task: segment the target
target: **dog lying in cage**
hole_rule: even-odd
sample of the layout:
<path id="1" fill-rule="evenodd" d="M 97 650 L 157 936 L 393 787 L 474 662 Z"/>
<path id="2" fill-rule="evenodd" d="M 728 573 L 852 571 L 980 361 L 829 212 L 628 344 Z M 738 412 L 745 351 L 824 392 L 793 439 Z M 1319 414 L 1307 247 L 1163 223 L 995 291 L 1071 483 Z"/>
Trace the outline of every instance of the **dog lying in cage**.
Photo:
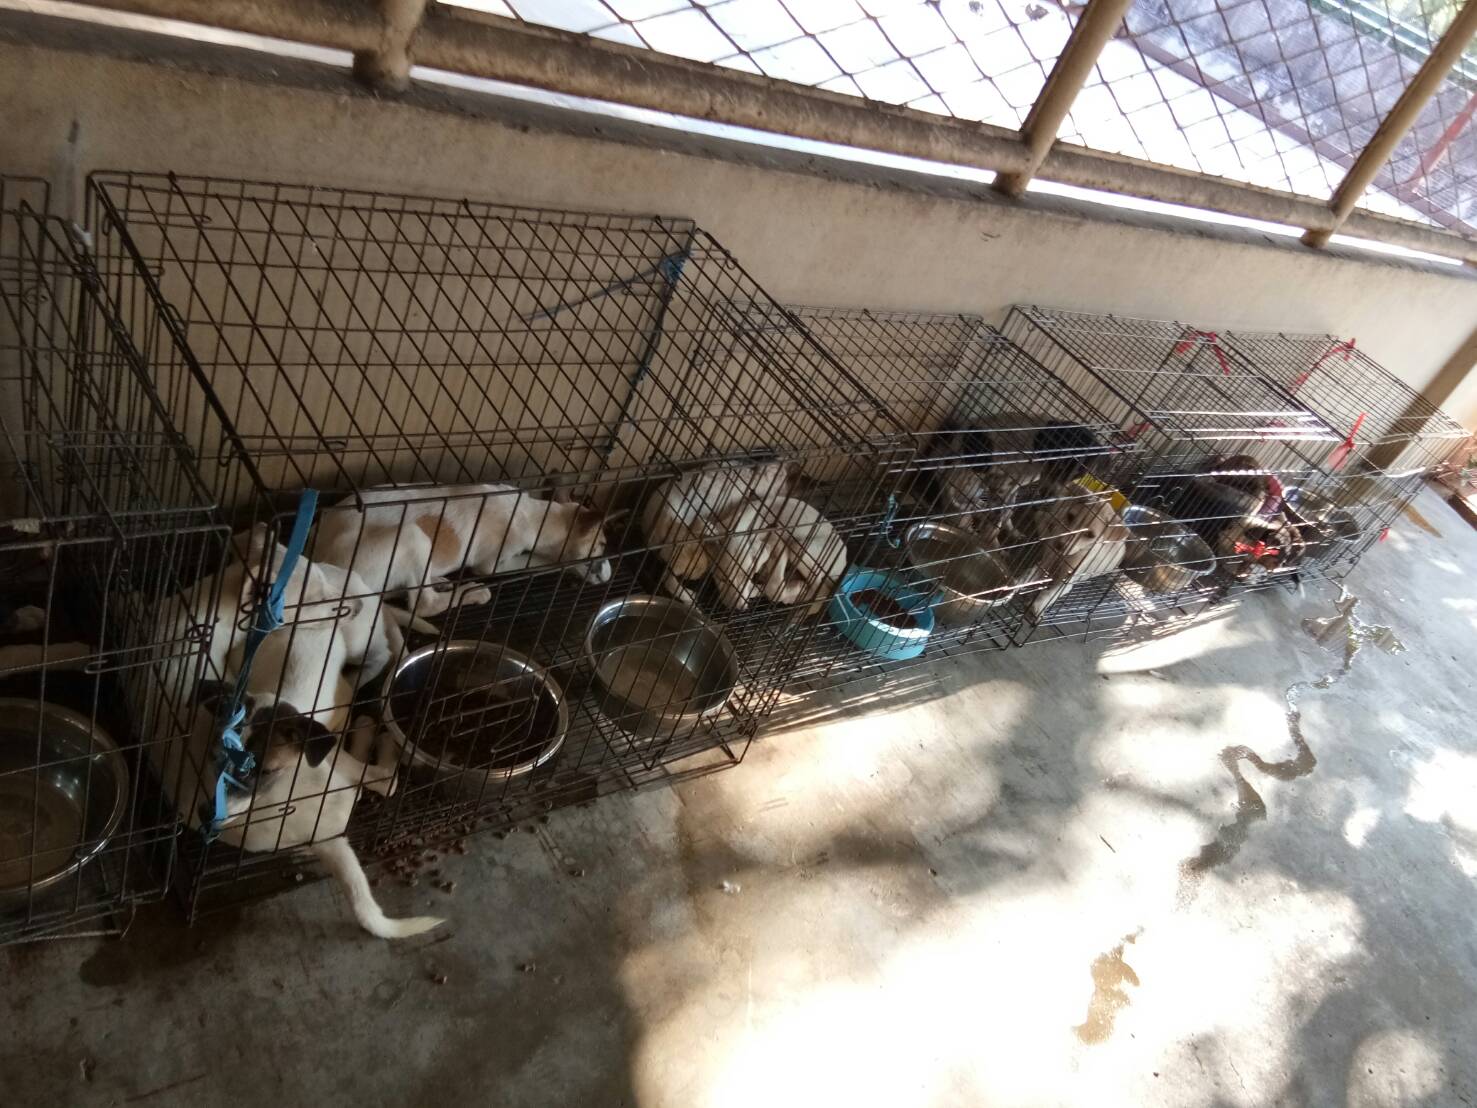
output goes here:
<path id="1" fill-rule="evenodd" d="M 730 509 L 718 522 L 729 531 L 720 544 L 712 571 L 721 604 L 741 611 L 760 595 L 781 605 L 805 605 L 803 616 L 815 615 L 824 607 L 833 588 L 846 571 L 848 551 L 836 530 L 815 507 L 801 500 L 785 497 L 772 501 L 750 500 Z"/>
<path id="2" fill-rule="evenodd" d="M 696 602 L 689 585 L 711 577 L 720 603 L 731 609 L 744 610 L 761 596 L 782 606 L 804 605 L 802 616 L 818 614 L 845 571 L 848 559 L 847 547 L 836 530 L 818 509 L 802 500 L 787 496 L 792 475 L 788 464 L 778 459 L 758 462 L 727 461 L 695 469 L 665 482 L 647 501 L 642 512 L 643 534 L 665 563 L 661 583 L 663 590 L 690 605 Z"/>
<path id="3" fill-rule="evenodd" d="M 402 652 L 404 628 L 435 629 L 375 599 L 357 573 L 299 558 L 287 582 L 286 597 L 296 619 L 266 636 L 253 662 L 248 679 L 243 744 L 255 756 L 258 768 L 249 786 L 226 788 L 227 811 L 219 829 L 221 841 L 246 851 L 263 853 L 308 846 L 346 891 L 357 922 L 376 937 L 397 938 L 423 933 L 442 921 L 428 917 L 396 920 L 386 917 L 374 899 L 359 860 L 343 835 L 362 787 L 388 797 L 394 790 L 398 751 L 367 722 L 349 729 L 349 709 L 356 683 L 348 675 L 374 676 Z M 169 728 L 170 733 L 189 733 L 191 741 L 151 749 L 182 823 L 195 830 L 201 826 L 200 800 L 215 794 L 220 695 L 234 684 L 242 662 L 241 628 L 246 605 L 257 592 L 256 572 L 265 568 L 275 576 L 287 553 L 280 544 L 270 544 L 265 524 L 234 539 L 234 559 L 216 579 L 208 579 L 167 601 L 160 613 L 161 641 L 177 641 L 192 626 L 207 626 L 207 680 L 193 690 L 185 659 L 171 658 L 161 664 L 164 698 L 143 697 L 138 709 L 147 727 L 150 708 L 174 705 L 193 715 L 186 728 Z M 218 586 L 219 606 L 210 607 Z"/>
<path id="4" fill-rule="evenodd" d="M 925 458 L 948 461 L 950 465 L 930 469 L 935 504 L 951 515 L 954 525 L 976 532 L 987 542 L 998 539 L 1017 490 L 1040 481 L 1070 482 L 1090 472 L 1091 458 L 1102 455 L 1108 448 L 1097 433 L 1085 425 L 1046 420 L 1039 415 L 992 416 L 992 426 L 964 429 L 949 423 L 938 429 L 925 451 Z"/>
<path id="5" fill-rule="evenodd" d="M 417 616 L 436 616 L 459 604 L 474 605 L 490 601 L 493 595 L 486 585 L 466 583 L 453 586 L 447 575 L 466 570 L 488 576 L 536 566 L 567 564 L 593 585 L 610 581 L 613 571 L 606 554 L 606 531 L 624 512 L 606 514 L 558 495 L 552 500 L 535 497 L 509 484 L 370 489 L 360 496 L 365 506 L 342 504 L 321 514 L 313 555 L 320 561 L 354 569 L 376 593 L 406 593 L 409 610 Z"/>

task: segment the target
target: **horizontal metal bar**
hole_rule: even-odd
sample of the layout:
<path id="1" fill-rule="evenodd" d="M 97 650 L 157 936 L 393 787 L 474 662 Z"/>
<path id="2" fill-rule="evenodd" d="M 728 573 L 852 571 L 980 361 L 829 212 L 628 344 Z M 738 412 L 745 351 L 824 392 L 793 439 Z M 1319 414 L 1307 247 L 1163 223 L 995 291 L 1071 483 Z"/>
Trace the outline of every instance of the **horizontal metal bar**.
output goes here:
<path id="1" fill-rule="evenodd" d="M 435 5 L 427 12 L 412 49 L 417 64 L 551 91 L 812 140 L 1008 174 L 1025 172 L 1031 163 L 1028 149 L 1017 132 L 810 88 L 569 33 L 538 28 L 478 12 Z M 1320 231 L 1340 226 L 1328 205 L 1290 193 L 1249 185 L 1057 142 L 1036 175 L 1060 183 Z M 382 38 L 379 6 L 368 0 L 93 0 L 90 6 L 187 21 L 258 35 L 352 51 L 376 49 Z M 1397 218 L 1355 210 L 1342 225 L 1343 233 L 1477 263 L 1477 241 Z"/>

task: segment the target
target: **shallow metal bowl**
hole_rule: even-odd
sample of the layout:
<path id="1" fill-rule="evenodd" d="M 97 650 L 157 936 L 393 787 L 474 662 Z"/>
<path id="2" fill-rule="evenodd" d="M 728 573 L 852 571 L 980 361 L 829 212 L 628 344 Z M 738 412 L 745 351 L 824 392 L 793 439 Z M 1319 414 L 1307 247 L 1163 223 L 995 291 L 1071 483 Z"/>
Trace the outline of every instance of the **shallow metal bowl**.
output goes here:
<path id="1" fill-rule="evenodd" d="M 471 792 L 480 792 L 485 783 L 525 775 L 552 758 L 563 744 L 569 723 L 567 700 L 559 683 L 532 659 L 502 644 L 475 640 L 457 640 L 425 646 L 407 655 L 386 679 L 382 698 L 384 726 L 400 745 L 403 761 Z"/>
<path id="2" fill-rule="evenodd" d="M 1310 543 L 1326 544 L 1354 542 L 1361 537 L 1361 528 L 1352 514 L 1329 497 L 1297 487 L 1288 487 L 1283 490 L 1283 501 L 1299 515 L 1317 528 L 1318 534 L 1314 536 L 1303 536 Z"/>
<path id="3" fill-rule="evenodd" d="M 666 597 L 635 596 L 609 602 L 595 614 L 586 633 L 585 648 L 594 677 L 592 690 L 602 712 L 623 731 L 640 738 L 669 737 L 689 730 L 724 707 L 738 680 L 738 661 L 732 646 L 721 630 L 687 605 Z"/>
<path id="4" fill-rule="evenodd" d="M 989 610 L 1009 601 L 1022 585 L 1013 578 L 1003 559 L 983 546 L 974 535 L 962 529 L 934 521 L 913 523 L 903 535 L 903 551 L 906 562 L 938 592 L 933 606 L 936 617 L 948 625 L 964 625 L 972 623 Z"/>
<path id="5" fill-rule="evenodd" d="M 0 698 L 0 910 L 24 906 L 28 899 L 61 886 L 98 856 L 115 834 L 124 814 L 129 788 L 128 766 L 112 739 L 85 717 L 67 709 L 29 699 Z"/>
<path id="6" fill-rule="evenodd" d="M 1215 568 L 1216 558 L 1208 544 L 1184 523 L 1166 514 L 1136 505 L 1129 505 L 1119 514 L 1130 533 L 1123 564 L 1125 572 L 1149 593 L 1173 593 L 1188 587 Z"/>

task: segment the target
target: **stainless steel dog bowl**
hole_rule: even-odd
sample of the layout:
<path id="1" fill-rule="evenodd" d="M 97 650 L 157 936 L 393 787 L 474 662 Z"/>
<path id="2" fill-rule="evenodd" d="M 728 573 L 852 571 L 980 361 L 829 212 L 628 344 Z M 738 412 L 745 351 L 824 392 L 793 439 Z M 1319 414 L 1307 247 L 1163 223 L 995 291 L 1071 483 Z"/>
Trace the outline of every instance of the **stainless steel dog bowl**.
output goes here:
<path id="1" fill-rule="evenodd" d="M 29 896 L 38 896 L 61 885 L 96 858 L 114 836 L 124 814 L 129 788 L 129 770 L 114 741 L 85 717 L 67 709 L 33 700 L 5 698 L 0 699 L 0 910 L 24 906 Z"/>
<path id="2" fill-rule="evenodd" d="M 526 656 L 502 644 L 473 640 L 457 640 L 420 648 L 405 657 L 386 680 L 382 698 L 384 726 L 401 746 L 402 761 L 470 792 L 479 792 L 487 781 L 500 781 L 527 774 L 553 757 L 562 746 L 570 722 L 564 690 L 549 673 Z"/>
<path id="3" fill-rule="evenodd" d="M 594 616 L 586 633 L 585 648 L 594 675 L 593 692 L 602 712 L 621 729 L 639 738 L 668 737 L 687 731 L 721 710 L 738 682 L 738 662 L 732 646 L 721 630 L 687 605 L 665 597 L 635 596 L 606 603 Z"/>
<path id="4" fill-rule="evenodd" d="M 909 526 L 903 536 L 903 552 L 907 563 L 935 589 L 938 595 L 933 605 L 935 616 L 944 623 L 957 626 L 973 623 L 987 611 L 1009 601 L 1021 587 L 1021 583 L 1013 578 L 1003 559 L 987 549 L 969 532 L 940 522 L 924 521 Z"/>
<path id="5" fill-rule="evenodd" d="M 1352 514 L 1329 497 L 1297 487 L 1288 487 L 1283 490 L 1283 501 L 1300 516 L 1315 526 L 1318 532 L 1316 536 L 1304 536 L 1305 542 L 1325 544 L 1356 542 L 1361 537 L 1361 528 Z"/>
<path id="6" fill-rule="evenodd" d="M 1125 572 L 1149 593 L 1173 593 L 1190 586 L 1199 578 L 1213 570 L 1217 559 L 1208 544 L 1181 521 L 1157 511 L 1130 504 L 1121 511 L 1121 517 L 1131 536 L 1123 562 Z"/>

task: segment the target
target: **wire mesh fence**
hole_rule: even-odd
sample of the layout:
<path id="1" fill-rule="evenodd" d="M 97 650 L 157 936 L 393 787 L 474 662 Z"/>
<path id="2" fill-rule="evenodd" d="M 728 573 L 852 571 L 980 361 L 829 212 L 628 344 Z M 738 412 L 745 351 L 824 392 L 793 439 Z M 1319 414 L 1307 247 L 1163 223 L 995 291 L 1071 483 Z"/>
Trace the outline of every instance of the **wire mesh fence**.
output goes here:
<path id="1" fill-rule="evenodd" d="M 1328 199 L 1435 44 L 1445 4 L 1420 0 L 1413 22 L 1401 18 L 1406 5 L 1376 2 L 1330 3 L 1319 0 L 1223 0 L 1208 5 L 1189 0 L 1137 0 L 1128 11 L 1121 37 L 1106 48 L 1074 108 L 1064 140 L 1320 199 Z M 1387 211 L 1409 217 L 1441 211 L 1431 200 L 1387 175 L 1378 185 L 1387 192 Z"/>
<path id="2" fill-rule="evenodd" d="M 1328 200 L 1450 25 L 1459 5 L 1455 0 L 1133 0 L 1118 32 L 1101 52 L 1058 137 L 1064 142 L 1324 201 Z M 608 0 L 454 0 L 456 6 L 859 98 L 1012 129 L 1021 129 L 1088 5 L 1078 0 L 875 0 L 817 3 L 812 0 L 660 0 L 656 3 Z M 1454 68 L 1360 201 L 1363 208 L 1471 236 L 1477 216 L 1471 119 L 1477 106 L 1476 48 Z"/>
<path id="3" fill-rule="evenodd" d="M 881 3 L 871 0 L 725 0 L 719 3 L 667 0 L 655 4 L 622 0 L 509 0 L 457 0 L 456 5 L 808 86 L 963 119 L 1020 127 L 1072 29 L 1067 13 L 1055 6 L 1014 0 L 909 0 Z"/>
<path id="4" fill-rule="evenodd" d="M 737 760 L 807 653 L 822 609 L 853 555 L 879 532 L 911 445 L 884 405 L 705 233 L 686 220 L 578 214 L 320 188 L 104 173 L 90 187 L 99 267 L 106 282 L 149 289 L 125 313 L 237 536 L 211 589 L 226 598 L 210 647 L 212 677 L 229 680 L 245 623 L 305 488 L 322 493 L 325 506 L 286 601 L 287 627 L 268 637 L 249 679 L 258 745 L 286 750 L 287 779 L 257 781 L 213 848 L 187 837 L 191 904 L 278 881 L 299 848 L 345 832 L 363 848 L 492 824 L 685 772 L 694 756 Z M 187 823 L 212 783 L 198 733 L 175 801 Z M 332 741 L 320 760 L 295 735 Z"/>
<path id="5" fill-rule="evenodd" d="M 6 445 L 7 492 L 14 495 L 0 519 L 0 870 L 0 942 L 121 930 L 133 905 L 162 897 L 170 875 L 176 828 L 174 811 L 162 798 L 151 754 L 179 736 L 158 724 L 167 690 L 150 678 L 156 664 L 197 671 L 202 660 L 200 626 L 160 627 L 152 617 L 162 598 L 205 570 L 203 559 L 218 534 L 192 464 L 165 416 L 73 230 L 22 206 L 0 213 L 0 430 Z"/>

